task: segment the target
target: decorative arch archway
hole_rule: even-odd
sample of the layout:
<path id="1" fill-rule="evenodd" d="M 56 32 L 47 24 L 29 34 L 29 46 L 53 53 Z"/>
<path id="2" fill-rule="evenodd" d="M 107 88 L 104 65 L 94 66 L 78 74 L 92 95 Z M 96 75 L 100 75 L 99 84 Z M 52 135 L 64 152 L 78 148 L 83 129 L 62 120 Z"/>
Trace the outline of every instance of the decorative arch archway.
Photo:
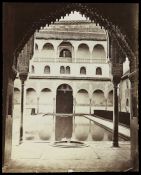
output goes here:
<path id="1" fill-rule="evenodd" d="M 65 67 L 64 66 L 60 66 L 60 74 L 65 74 Z"/>
<path id="2" fill-rule="evenodd" d="M 92 55 L 93 57 L 93 59 L 104 60 L 106 60 L 106 53 L 104 48 L 103 45 L 99 44 L 96 44 L 93 49 Z"/>
<path id="3" fill-rule="evenodd" d="M 14 104 L 20 104 L 21 101 L 20 100 L 21 95 L 20 90 L 20 89 L 15 87 L 14 90 Z"/>
<path id="4" fill-rule="evenodd" d="M 67 84 L 62 84 L 57 88 L 56 103 L 56 113 L 71 114 L 73 113 L 73 91 L 71 86 Z M 55 133 L 55 138 L 56 140 L 60 140 L 65 137 L 67 138 L 71 138 L 72 136 L 73 121 L 72 117 L 64 117 L 60 115 L 61 116 L 56 116 Z"/>
<path id="5" fill-rule="evenodd" d="M 52 93 L 51 89 L 47 88 L 45 88 L 41 90 L 40 95 L 40 100 L 39 104 L 42 105 L 40 104 L 44 105 L 52 103 L 51 104 L 53 103 Z"/>
<path id="6" fill-rule="evenodd" d="M 63 15 L 64 17 L 66 13 L 67 14 L 71 13 L 71 11 L 75 11 L 80 12 L 80 14 L 84 15 L 90 19 L 91 21 L 95 21 L 97 23 L 107 31 L 108 31 L 109 35 L 113 37 L 116 41 L 117 42 L 119 47 L 121 48 L 124 53 L 126 53 L 129 58 L 134 59 L 136 58 L 135 55 L 132 50 L 128 43 L 127 39 L 123 33 L 122 33 L 120 28 L 114 24 L 108 19 L 107 20 L 107 16 L 103 16 L 99 11 L 98 13 L 97 4 L 94 8 L 94 6 L 91 7 L 86 4 L 80 3 L 71 3 L 73 4 L 69 4 L 64 7 L 60 8 L 58 12 L 58 10 L 51 12 L 50 13 L 50 17 L 41 17 L 37 23 L 36 25 L 32 25 L 31 30 L 26 33 L 28 33 L 24 39 L 19 45 L 14 53 L 19 52 L 19 51 L 23 46 L 31 35 L 42 26 L 48 25 L 55 22 L 57 18 L 59 20 Z"/>
<path id="7" fill-rule="evenodd" d="M 86 75 L 86 66 L 85 68 L 84 66 L 80 68 L 80 74 L 85 75 Z"/>
<path id="8" fill-rule="evenodd" d="M 135 52 L 134 54 L 129 44 L 128 39 L 120 30 L 116 24 L 115 25 L 111 23 L 112 22 L 105 17 L 101 16 L 101 14 L 97 12 L 98 11 L 93 8 L 87 6 L 84 4 L 78 3 L 80 4 L 75 4 L 71 6 L 70 3 L 68 6 L 64 7 L 62 7 L 61 11 L 51 13 L 51 14 L 47 19 L 48 22 L 44 21 L 43 22 L 41 18 L 40 17 L 41 21 L 39 20 L 36 21 L 41 23 L 37 24 L 33 23 L 33 25 L 32 30 L 29 31 L 23 40 L 23 42 L 19 44 L 19 46 L 16 50 L 15 58 L 17 58 L 17 53 L 20 52 L 24 45 L 32 34 L 35 32 L 35 29 L 39 29 L 39 26 L 44 25 L 44 23 L 46 23 L 50 24 L 52 22 L 50 21 L 55 21 L 55 19 L 62 15 L 64 16 L 64 14 L 70 12 L 69 10 L 80 10 L 82 14 L 87 14 L 85 15 L 90 16 L 90 19 L 97 21 L 99 24 L 109 31 L 111 37 L 112 35 L 114 39 L 115 39 L 118 45 L 121 49 L 124 53 L 125 52 L 130 60 L 130 70 L 131 74 L 133 71 L 132 78 L 134 82 L 134 77 L 136 77 L 137 72 L 136 68 L 136 64 L 138 60 L 136 60 Z M 136 99 L 135 97 L 137 92 L 134 92 L 134 101 L 136 101 Z M 133 86 L 135 90 L 136 88 L 133 82 Z M 10 67 L 12 64 L 11 62 Z M 7 88 L 8 87 L 4 88 L 7 89 Z M 110 19 L 110 17 L 108 18 Z"/>
<path id="9" fill-rule="evenodd" d="M 37 103 L 37 94 L 35 89 L 31 88 L 27 88 L 26 91 L 26 104 L 29 105 L 36 105 Z"/>
<path id="10" fill-rule="evenodd" d="M 62 61 L 64 58 L 65 62 L 69 62 L 67 61 L 71 62 L 72 60 L 73 55 L 74 57 L 74 48 L 72 44 L 70 44 L 72 43 L 67 41 L 63 41 L 59 44 L 58 48 L 58 52 L 59 54 L 58 58 L 59 56 Z"/>
<path id="11" fill-rule="evenodd" d="M 44 73 L 46 74 L 50 74 L 50 66 L 46 65 L 44 68 Z"/>
<path id="12" fill-rule="evenodd" d="M 54 50 L 54 47 L 52 43 L 45 43 L 42 48 L 42 50 L 46 51 L 50 50 Z"/>
<path id="13" fill-rule="evenodd" d="M 72 54 L 70 50 L 65 48 L 61 50 L 59 56 L 60 57 L 65 57 L 63 58 L 67 57 L 71 58 L 72 56 Z"/>
<path id="14" fill-rule="evenodd" d="M 102 75 L 102 68 L 101 67 L 97 67 L 96 70 L 96 75 Z"/>
<path id="15" fill-rule="evenodd" d="M 60 85 L 57 89 L 56 104 L 56 113 L 72 113 L 73 111 L 73 91 L 71 86 L 67 84 L 64 84 Z"/>
<path id="16" fill-rule="evenodd" d="M 113 90 L 111 90 L 110 92 L 109 90 L 107 102 L 109 106 L 112 106 L 113 104 Z"/>
<path id="17" fill-rule="evenodd" d="M 42 54 L 47 58 L 54 58 L 55 54 L 54 47 L 52 43 L 45 43 L 42 48 Z"/>
<path id="18" fill-rule="evenodd" d="M 89 47 L 87 44 L 83 43 L 79 44 L 77 52 L 77 59 L 89 59 L 90 58 L 90 54 Z"/>
<path id="19" fill-rule="evenodd" d="M 102 90 L 98 89 L 94 91 L 92 97 L 92 104 L 95 106 L 105 106 L 106 104 L 106 100 L 104 96 L 104 92 Z"/>
<path id="20" fill-rule="evenodd" d="M 70 66 L 67 66 L 66 69 L 66 74 L 70 74 Z"/>
<path id="21" fill-rule="evenodd" d="M 80 89 L 80 91 L 79 89 L 76 95 L 76 103 L 78 104 L 82 104 L 87 105 L 91 102 L 89 100 L 89 96 L 88 91 L 84 89 Z"/>

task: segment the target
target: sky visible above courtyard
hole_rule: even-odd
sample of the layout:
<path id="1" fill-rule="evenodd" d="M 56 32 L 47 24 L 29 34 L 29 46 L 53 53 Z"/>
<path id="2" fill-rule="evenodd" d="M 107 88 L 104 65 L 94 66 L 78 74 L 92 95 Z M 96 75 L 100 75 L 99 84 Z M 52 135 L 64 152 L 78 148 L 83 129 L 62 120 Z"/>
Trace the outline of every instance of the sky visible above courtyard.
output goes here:
<path id="1" fill-rule="evenodd" d="M 64 17 L 65 18 L 61 17 L 62 18 L 58 21 L 69 21 L 74 20 L 72 21 L 77 20 L 82 20 L 83 21 L 88 20 L 83 14 L 83 16 L 78 12 L 74 11 L 74 13 L 72 12 Z"/>

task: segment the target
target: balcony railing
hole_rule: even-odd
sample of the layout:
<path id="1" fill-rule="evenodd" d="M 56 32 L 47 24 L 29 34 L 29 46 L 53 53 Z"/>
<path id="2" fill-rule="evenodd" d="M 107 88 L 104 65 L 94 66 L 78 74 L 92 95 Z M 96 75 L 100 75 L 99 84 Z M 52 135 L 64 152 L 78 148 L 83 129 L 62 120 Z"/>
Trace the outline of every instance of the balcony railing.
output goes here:
<path id="1" fill-rule="evenodd" d="M 83 58 L 79 58 L 73 59 L 75 58 L 65 57 L 53 58 L 39 57 L 34 57 L 34 62 L 55 62 L 59 63 L 57 62 L 64 63 L 104 63 L 102 64 L 106 63 L 106 59 L 105 58 L 99 59 L 91 59 Z"/>
<path id="2" fill-rule="evenodd" d="M 94 59 L 80 58 L 76 58 L 76 61 L 74 62 L 79 63 L 106 63 L 106 59 Z"/>

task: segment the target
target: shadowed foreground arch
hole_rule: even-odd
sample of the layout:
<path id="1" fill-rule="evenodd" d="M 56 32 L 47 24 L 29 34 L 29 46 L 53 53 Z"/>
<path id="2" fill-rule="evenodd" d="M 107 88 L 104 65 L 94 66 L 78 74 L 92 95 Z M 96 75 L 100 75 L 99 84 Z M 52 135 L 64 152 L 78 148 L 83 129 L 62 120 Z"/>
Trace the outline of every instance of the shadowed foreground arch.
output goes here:
<path id="1" fill-rule="evenodd" d="M 3 144 L 3 164 L 4 162 L 4 158 L 6 147 L 7 135 L 5 135 L 5 131 L 6 125 L 8 119 L 6 118 L 9 113 L 12 117 L 12 112 L 8 113 L 7 109 L 12 102 L 13 86 L 12 84 L 15 78 L 16 72 L 16 68 L 17 58 L 23 55 L 18 53 L 20 53 L 22 49 L 26 49 L 25 44 L 28 40 L 34 33 L 38 29 L 42 26 L 49 24 L 69 12 L 73 10 L 79 11 L 97 22 L 107 30 L 108 30 L 110 36 L 114 38 L 120 48 L 128 57 L 130 61 L 130 78 L 132 82 L 131 84 L 133 92 L 132 101 L 132 113 L 131 122 L 133 125 L 131 123 L 131 132 L 133 127 L 133 135 L 131 143 L 132 150 L 131 152 L 133 163 L 133 168 L 137 169 L 138 161 L 138 128 L 138 119 L 137 108 L 138 100 L 137 96 L 138 76 L 138 67 L 137 69 L 138 61 L 138 44 L 137 40 L 138 36 L 137 33 L 138 27 L 133 26 L 137 26 L 138 4 L 108 4 L 89 4 L 75 3 L 69 4 L 61 3 L 60 5 L 56 3 L 55 5 L 50 3 L 46 4 L 35 3 L 35 6 L 31 3 L 19 3 L 21 4 L 13 3 L 5 3 L 3 7 L 3 24 L 4 29 L 3 35 L 4 47 L 3 45 L 4 53 L 4 58 L 3 67 L 6 68 L 3 72 L 4 77 L 3 80 L 3 107 L 4 105 L 3 114 Z M 32 54 L 32 49 L 31 51 L 31 55 L 26 58 L 30 58 Z M 57 9 L 53 13 L 52 9 Z M 9 160 L 10 155 L 5 161 Z M 106 8 L 113 9 L 110 11 Z"/>

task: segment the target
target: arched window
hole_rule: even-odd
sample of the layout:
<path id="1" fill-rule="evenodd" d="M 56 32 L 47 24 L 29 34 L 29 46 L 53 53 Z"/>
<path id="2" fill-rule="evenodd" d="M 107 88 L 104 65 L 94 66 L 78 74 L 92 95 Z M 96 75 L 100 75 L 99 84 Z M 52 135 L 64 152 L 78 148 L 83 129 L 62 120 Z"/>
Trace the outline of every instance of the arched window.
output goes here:
<path id="1" fill-rule="evenodd" d="M 66 49 L 62 49 L 64 50 L 61 50 L 59 57 L 70 57 L 71 59 L 72 55 L 71 53 L 70 50 Z"/>
<path id="2" fill-rule="evenodd" d="M 44 51 L 47 50 L 45 51 L 50 50 L 54 50 L 54 48 L 52 44 L 51 43 L 47 43 L 45 45 L 44 43 L 43 49 Z"/>
<path id="3" fill-rule="evenodd" d="M 50 72 L 50 67 L 49 66 L 45 66 L 44 71 L 45 74 L 49 74 Z"/>
<path id="4" fill-rule="evenodd" d="M 71 43 L 69 42 L 67 42 L 63 41 L 63 43 L 62 41 L 58 47 L 59 53 L 59 57 L 68 58 L 72 58 L 73 51 L 74 49 Z"/>
<path id="5" fill-rule="evenodd" d="M 86 68 L 85 67 L 81 67 L 80 70 L 80 74 L 86 74 Z"/>
<path id="6" fill-rule="evenodd" d="M 64 74 L 65 73 L 65 69 L 64 66 L 61 66 L 60 69 L 60 74 Z"/>
<path id="7" fill-rule="evenodd" d="M 68 65 L 66 68 L 66 74 L 70 74 L 70 67 Z"/>
<path id="8" fill-rule="evenodd" d="M 33 65 L 31 67 L 31 73 L 35 73 L 35 69 Z"/>
<path id="9" fill-rule="evenodd" d="M 126 102 L 126 106 L 129 106 L 129 100 L 127 98 Z"/>
<path id="10" fill-rule="evenodd" d="M 99 67 L 97 67 L 96 70 L 96 75 L 102 75 L 102 69 Z"/>
<path id="11" fill-rule="evenodd" d="M 38 50 L 38 46 L 36 42 L 35 44 L 35 50 L 37 51 Z"/>

